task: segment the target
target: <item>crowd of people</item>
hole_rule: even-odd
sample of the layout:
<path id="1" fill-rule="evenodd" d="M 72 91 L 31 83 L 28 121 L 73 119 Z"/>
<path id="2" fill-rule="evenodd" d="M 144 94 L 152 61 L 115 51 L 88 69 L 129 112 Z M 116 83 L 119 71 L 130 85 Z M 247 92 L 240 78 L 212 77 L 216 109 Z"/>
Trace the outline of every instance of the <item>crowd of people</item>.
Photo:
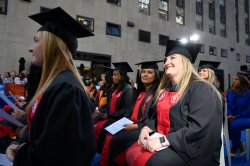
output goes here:
<path id="1" fill-rule="evenodd" d="M 56 8 L 41 13 L 35 14 L 29 17 L 42 26 L 34 35 L 34 42 L 28 51 L 32 54 L 31 66 L 28 77 L 27 100 L 24 106 L 26 112 L 20 116 L 14 110 L 10 113 L 8 108 L 4 110 L 14 117 L 24 122 L 25 126 L 21 127 L 5 124 L 0 124 L 0 130 L 4 126 L 12 127 L 7 136 L 12 136 L 10 140 L 0 138 L 1 152 L 5 153 L 14 166 L 41 166 L 64 165 L 78 166 L 95 164 L 102 165 L 148 165 L 168 165 L 172 166 L 193 165 L 220 165 L 221 133 L 223 118 L 228 118 L 230 137 L 232 141 L 232 155 L 236 155 L 238 149 L 243 154 L 244 148 L 240 140 L 240 131 L 246 128 L 250 128 L 250 86 L 246 76 L 236 75 L 233 80 L 233 84 L 225 96 L 218 88 L 218 82 L 214 70 L 219 66 L 207 61 L 200 65 L 198 72 L 192 65 L 196 60 L 201 45 L 192 43 L 183 44 L 178 41 L 168 40 L 165 55 L 160 60 L 146 61 L 137 63 L 140 67 L 137 72 L 136 85 L 131 83 L 128 72 L 134 72 L 128 62 L 117 62 L 113 63 L 114 68 L 103 66 L 103 72 L 100 77 L 100 88 L 96 89 L 96 81 L 90 82 L 87 89 L 73 61 L 72 55 L 76 53 L 77 45 L 77 38 L 92 36 L 94 35 L 79 24 L 61 8 Z M 123 130 L 115 134 L 109 133 L 105 128 L 125 117 L 132 121 L 132 124 L 124 124 Z M 164 62 L 164 68 L 163 75 L 160 75 L 158 62 Z M 228 116 L 224 117 L 225 105 L 228 104 Z M 96 156 L 101 156 L 96 163 Z M 16 133 L 14 137 L 10 133 Z"/>

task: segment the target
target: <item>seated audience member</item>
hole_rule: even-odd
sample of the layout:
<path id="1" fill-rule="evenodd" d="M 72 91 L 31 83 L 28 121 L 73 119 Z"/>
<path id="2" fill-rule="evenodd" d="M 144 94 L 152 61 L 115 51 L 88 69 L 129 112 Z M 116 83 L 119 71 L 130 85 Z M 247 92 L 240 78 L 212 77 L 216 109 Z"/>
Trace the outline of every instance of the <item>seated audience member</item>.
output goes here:
<path id="1" fill-rule="evenodd" d="M 22 144 L 20 143 L 27 142 L 28 138 L 27 139 L 28 135 L 27 126 L 22 127 L 18 127 L 7 122 L 6 124 L 6 120 L 4 120 L 0 122 L 1 126 L 0 125 L 0 130 L 3 128 L 8 128 L 9 133 L 5 131 L 6 132 L 2 132 L 2 136 L 0 136 L 1 152 L 5 152 L 7 147 L 12 142 Z M 34 95 L 41 79 L 42 67 L 34 65 L 31 64 L 28 77 L 29 83 L 28 85 L 27 83 L 27 95 L 26 100 L 18 103 L 16 103 L 19 108 L 24 109 Z M 22 123 L 25 124 L 27 123 L 26 114 L 25 112 L 19 112 L 21 111 L 11 109 L 9 105 L 6 105 L 4 109 L 6 111 L 12 116 L 18 120 Z M 20 105 L 21 102 L 21 107 Z"/>
<path id="2" fill-rule="evenodd" d="M 215 155 L 221 146 L 221 128 L 223 115 L 222 107 L 221 96 L 217 89 L 211 84 L 201 79 L 191 64 L 194 63 L 201 45 L 189 43 L 184 45 L 176 41 L 169 40 L 167 43 L 167 50 L 166 50 L 164 67 L 165 71 L 155 95 L 153 106 L 156 111 L 149 111 L 155 114 L 156 121 L 153 121 L 142 128 L 137 144 L 129 148 L 127 152 L 126 159 L 128 165 L 150 165 L 164 166 L 169 165 L 173 166 L 200 165 L 205 165 L 209 166 L 214 165 L 219 165 L 218 160 Z M 155 131 L 162 135 L 151 138 L 150 134 Z"/>
<path id="3" fill-rule="evenodd" d="M 110 103 L 109 109 L 107 113 L 104 113 L 103 118 L 104 120 L 101 121 L 96 124 L 94 129 L 95 131 L 95 136 L 97 143 L 97 149 L 98 153 L 102 153 L 103 144 L 108 133 L 105 129 L 107 126 L 122 118 L 126 115 L 128 114 L 129 107 L 131 106 L 132 91 L 132 87 L 129 83 L 129 77 L 127 76 L 127 72 L 131 72 L 133 71 L 127 62 L 117 62 L 112 64 L 116 67 L 115 68 L 113 72 L 113 79 L 114 89 Z"/>
<path id="4" fill-rule="evenodd" d="M 229 130 L 229 134 L 231 141 L 232 139 L 232 144 L 231 155 L 236 157 L 238 149 L 240 150 L 241 155 L 244 155 L 245 153 L 244 147 L 241 141 L 240 142 L 241 134 L 241 130 L 243 130 L 247 128 L 250 128 L 250 96 L 249 83 L 246 77 L 242 75 L 238 74 L 233 78 L 233 84 L 227 94 L 227 104 L 228 120 L 229 126 L 228 124 Z"/>
<path id="5" fill-rule="evenodd" d="M 14 79 L 14 83 L 17 84 L 25 86 L 27 83 L 27 79 L 26 79 L 24 74 L 22 72 L 17 75 L 19 76 Z"/>
<path id="6" fill-rule="evenodd" d="M 199 76 L 204 79 L 208 81 L 216 86 L 217 82 L 216 83 L 217 79 L 215 73 L 215 69 L 219 67 L 220 62 L 206 61 L 200 61 L 199 66 Z"/>
<path id="7" fill-rule="evenodd" d="M 5 72 L 5 75 L 3 79 L 3 83 L 6 84 L 10 83 L 11 85 L 13 83 L 13 79 L 10 75 L 10 72 Z"/>
<path id="8" fill-rule="evenodd" d="M 110 142 L 110 148 L 108 151 L 109 141 L 105 140 L 105 145 L 103 151 L 105 150 L 107 155 L 105 156 L 102 152 L 101 161 L 102 165 L 102 158 L 105 166 L 107 162 L 107 157 L 108 155 L 108 165 L 123 165 L 125 162 L 125 157 L 126 149 L 136 142 L 140 133 L 140 130 L 144 125 L 148 119 L 148 111 L 152 103 L 152 99 L 159 84 L 160 76 L 157 63 L 162 61 L 145 61 L 147 62 L 142 62 L 135 65 L 141 65 L 141 71 L 138 70 L 139 74 L 136 76 L 140 77 L 138 79 L 137 85 L 138 85 L 133 94 L 133 98 L 132 103 L 130 120 L 132 120 L 135 124 L 126 124 L 124 130 L 116 134 L 111 138 L 109 138 Z"/>

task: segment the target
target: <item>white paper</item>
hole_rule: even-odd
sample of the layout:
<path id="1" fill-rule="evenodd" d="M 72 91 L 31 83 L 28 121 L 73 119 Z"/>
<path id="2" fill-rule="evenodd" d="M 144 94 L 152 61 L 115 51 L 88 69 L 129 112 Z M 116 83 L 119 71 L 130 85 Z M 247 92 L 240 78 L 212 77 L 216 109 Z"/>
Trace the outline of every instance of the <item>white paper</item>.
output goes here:
<path id="1" fill-rule="evenodd" d="M 5 154 L 0 153 L 0 166 L 13 166 L 13 163 L 12 162 L 8 160 L 7 155 Z"/>
<path id="2" fill-rule="evenodd" d="M 0 94 L 0 96 L 9 106 L 15 110 L 19 111 L 23 113 L 25 112 L 19 108 L 12 102 L 3 94 Z"/>
<path id="3" fill-rule="evenodd" d="M 2 109 L 0 107 L 0 117 L 2 117 L 6 120 L 18 126 L 25 126 L 23 124 L 13 117 L 11 116 Z"/>
<path id="4" fill-rule="evenodd" d="M 150 136 L 149 139 L 154 138 L 158 138 L 163 136 L 165 136 L 157 132 L 156 132 Z M 161 148 L 156 151 L 158 151 L 162 150 L 168 147 L 169 146 L 163 146 L 165 147 L 161 147 Z"/>
<path id="5" fill-rule="evenodd" d="M 123 117 L 123 118 L 106 127 L 105 129 L 113 135 L 122 130 L 123 129 L 125 124 L 133 124 L 134 122 L 125 117 Z"/>

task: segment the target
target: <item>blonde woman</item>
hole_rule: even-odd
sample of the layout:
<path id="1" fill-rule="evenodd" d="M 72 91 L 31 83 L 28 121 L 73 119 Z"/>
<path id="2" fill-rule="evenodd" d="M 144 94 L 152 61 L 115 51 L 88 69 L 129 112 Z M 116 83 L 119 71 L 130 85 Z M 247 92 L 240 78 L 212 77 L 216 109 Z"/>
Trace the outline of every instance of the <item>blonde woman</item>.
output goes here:
<path id="1" fill-rule="evenodd" d="M 72 54 L 76 54 L 77 44 L 77 38 L 94 35 L 78 23 L 63 10 L 59 7 L 48 11 L 30 16 L 30 18 L 42 25 L 35 35 L 33 45 L 28 49 L 32 55 L 31 63 L 43 67 L 42 76 L 37 91 L 27 107 L 28 114 L 29 136 L 28 142 L 20 145 L 12 145 L 5 151 L 9 159 L 14 161 L 14 166 L 53 166 L 57 165 L 64 166 L 75 166 L 90 165 L 92 159 L 95 153 L 95 145 L 91 117 L 90 102 L 85 91 L 84 86 L 73 63 Z"/>
<path id="2" fill-rule="evenodd" d="M 221 98 L 219 93 L 213 85 L 199 77 L 197 72 L 194 69 L 191 63 L 194 63 L 201 46 L 193 44 L 183 45 L 178 42 L 171 40 L 167 42 L 167 48 L 164 66 L 165 71 L 155 95 L 154 99 L 155 121 L 152 121 L 142 128 L 138 141 L 137 147 L 131 148 L 127 151 L 126 160 L 129 165 L 153 165 L 162 166 L 169 165 L 173 166 L 196 165 L 217 165 L 215 155 L 220 148 L 221 144 L 221 129 L 223 113 L 222 108 Z M 150 137 L 150 134 L 155 131 L 161 134 L 161 136 L 154 137 Z M 162 147 L 166 148 L 161 150 Z"/>
<path id="3" fill-rule="evenodd" d="M 199 76 L 204 79 L 213 84 L 217 87 L 217 81 L 218 81 L 216 76 L 215 73 L 215 69 L 219 67 L 220 62 L 206 61 L 200 61 L 199 68 Z"/>

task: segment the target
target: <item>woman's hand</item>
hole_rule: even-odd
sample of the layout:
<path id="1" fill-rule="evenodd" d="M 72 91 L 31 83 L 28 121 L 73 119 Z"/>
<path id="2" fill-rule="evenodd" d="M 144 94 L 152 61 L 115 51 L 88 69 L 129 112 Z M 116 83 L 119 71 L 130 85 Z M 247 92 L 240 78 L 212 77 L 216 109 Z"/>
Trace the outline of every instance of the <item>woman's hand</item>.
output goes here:
<path id="1" fill-rule="evenodd" d="M 138 128 L 138 124 L 125 124 L 124 127 L 125 130 L 128 131 L 134 130 Z"/>
<path id="2" fill-rule="evenodd" d="M 236 116 L 228 116 L 227 118 L 229 123 L 230 123 L 236 119 Z"/>
<path id="3" fill-rule="evenodd" d="M 157 138 L 151 138 L 146 142 L 145 149 L 151 152 L 155 152 L 155 151 L 160 149 L 161 147 L 162 149 L 162 144 L 160 142 L 159 137 L 155 137 Z"/>
<path id="4" fill-rule="evenodd" d="M 22 145 L 18 144 L 12 144 L 8 146 L 6 150 L 6 154 L 7 156 L 10 161 L 14 161 L 14 159 L 15 155 L 19 148 L 20 149 L 25 143 L 21 144 Z"/>
<path id="5" fill-rule="evenodd" d="M 11 161 L 15 160 L 14 159 L 14 157 L 19 146 L 20 145 L 12 144 L 8 146 L 6 150 L 6 154 L 8 159 Z"/>
<path id="6" fill-rule="evenodd" d="M 140 145 L 144 147 L 145 149 L 144 145 L 145 146 L 147 141 L 149 138 L 149 134 L 152 130 L 148 127 L 146 126 L 142 128 L 139 136 L 138 143 Z"/>

